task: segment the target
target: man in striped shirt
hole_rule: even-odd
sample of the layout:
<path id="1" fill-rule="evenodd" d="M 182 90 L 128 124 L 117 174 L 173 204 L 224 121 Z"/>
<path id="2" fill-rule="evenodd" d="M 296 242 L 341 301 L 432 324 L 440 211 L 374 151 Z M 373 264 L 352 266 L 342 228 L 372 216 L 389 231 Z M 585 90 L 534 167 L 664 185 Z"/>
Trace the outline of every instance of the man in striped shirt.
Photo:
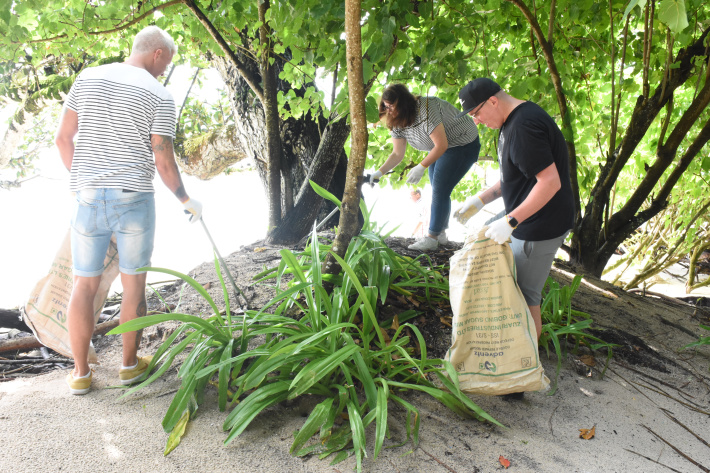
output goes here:
<path id="1" fill-rule="evenodd" d="M 92 374 L 88 364 L 88 351 L 94 328 L 93 302 L 100 282 L 104 260 L 112 234 L 116 235 L 123 292 L 120 315 L 121 323 L 146 315 L 145 285 L 147 273 L 136 270 L 150 265 L 155 233 L 155 210 L 153 180 L 156 169 L 164 184 L 177 196 L 194 223 L 200 219 L 202 205 L 186 194 L 174 156 L 173 143 L 176 120 L 175 105 L 170 93 L 157 81 L 171 62 L 177 48 L 171 37 L 158 27 L 149 26 L 136 35 L 131 54 L 125 62 L 87 68 L 79 75 L 67 97 L 55 140 L 62 161 L 70 172 L 70 190 L 76 193 L 76 205 L 72 218 L 73 289 L 68 310 L 68 328 L 75 369 L 66 377 L 71 394 L 84 394 L 90 390 Z M 123 357 L 119 377 L 123 385 L 133 384 L 144 375 L 151 358 L 136 356 L 142 335 L 139 331 L 123 334 Z"/>

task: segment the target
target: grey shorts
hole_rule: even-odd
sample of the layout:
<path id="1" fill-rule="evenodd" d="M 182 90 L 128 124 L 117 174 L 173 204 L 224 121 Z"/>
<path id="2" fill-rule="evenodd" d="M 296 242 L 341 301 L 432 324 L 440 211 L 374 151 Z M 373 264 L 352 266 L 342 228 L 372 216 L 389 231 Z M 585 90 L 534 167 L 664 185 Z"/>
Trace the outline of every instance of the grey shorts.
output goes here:
<path id="1" fill-rule="evenodd" d="M 526 301 L 529 306 L 538 306 L 541 302 L 541 293 L 551 269 L 552 263 L 557 251 L 561 246 L 569 233 L 569 231 L 558 237 L 548 240 L 536 241 L 520 240 L 511 236 L 511 248 L 514 254 L 517 282 Z"/>

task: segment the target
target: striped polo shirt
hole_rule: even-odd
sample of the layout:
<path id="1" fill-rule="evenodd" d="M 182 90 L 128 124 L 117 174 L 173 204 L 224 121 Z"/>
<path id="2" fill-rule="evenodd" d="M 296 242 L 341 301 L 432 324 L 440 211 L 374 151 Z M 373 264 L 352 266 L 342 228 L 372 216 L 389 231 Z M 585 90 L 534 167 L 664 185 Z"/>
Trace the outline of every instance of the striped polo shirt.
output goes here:
<path id="1" fill-rule="evenodd" d="M 155 175 L 155 166 L 151 143 L 151 134 L 174 137 L 176 118 L 175 104 L 170 93 L 146 70 L 123 63 L 115 63 L 86 69 L 78 76 L 67 97 L 66 106 L 78 114 L 78 132 L 71 169 L 70 190 L 75 191 L 87 188 L 119 188 L 143 192 L 154 192 L 152 181 Z"/>
<path id="2" fill-rule="evenodd" d="M 435 145 L 429 136 L 439 124 L 443 124 L 449 148 L 461 146 L 471 143 L 478 137 L 477 127 L 469 115 L 456 118 L 460 111 L 455 107 L 446 101 L 435 97 L 418 97 L 417 118 L 414 124 L 405 128 L 393 128 L 390 135 L 394 138 L 403 138 L 414 148 L 421 151 L 430 151 Z"/>

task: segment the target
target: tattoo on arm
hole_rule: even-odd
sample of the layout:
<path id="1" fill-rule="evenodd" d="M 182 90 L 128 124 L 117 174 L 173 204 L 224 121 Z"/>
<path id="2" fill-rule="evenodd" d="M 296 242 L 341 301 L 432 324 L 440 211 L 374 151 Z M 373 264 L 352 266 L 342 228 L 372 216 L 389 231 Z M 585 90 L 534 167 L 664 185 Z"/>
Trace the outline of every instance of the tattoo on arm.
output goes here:
<path id="1" fill-rule="evenodd" d="M 183 185 L 182 184 L 175 190 L 174 195 L 181 201 L 188 196 Z"/>
<path id="2" fill-rule="evenodd" d="M 157 138 L 153 146 L 154 151 L 159 152 L 166 151 L 164 150 L 172 149 L 173 141 L 172 137 L 164 135 L 153 135 Z"/>
<path id="3" fill-rule="evenodd" d="M 493 195 L 495 199 L 501 197 L 502 193 L 500 189 L 497 189 L 493 191 Z"/>

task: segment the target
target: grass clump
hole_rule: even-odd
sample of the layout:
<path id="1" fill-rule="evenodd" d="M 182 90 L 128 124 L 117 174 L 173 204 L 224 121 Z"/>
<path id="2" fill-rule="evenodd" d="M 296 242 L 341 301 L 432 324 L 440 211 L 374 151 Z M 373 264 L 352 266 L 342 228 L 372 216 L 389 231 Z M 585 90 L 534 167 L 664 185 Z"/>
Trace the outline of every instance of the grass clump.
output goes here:
<path id="1" fill-rule="evenodd" d="M 417 327 L 409 323 L 387 322 L 390 333 L 382 327 L 377 312 L 377 301 L 385 301 L 390 290 L 411 295 L 414 290 L 423 291 L 427 298 L 445 297 L 448 286 L 445 278 L 388 248 L 372 223 L 364 206 L 365 225 L 361 234 L 354 238 L 343 259 L 332 253 L 330 244 L 320 242 L 314 231 L 307 249 L 299 253 L 281 249 L 282 260 L 279 267 L 260 276 L 276 280 L 276 296 L 260 310 L 231 315 L 226 288 L 220 275 L 227 306 L 223 314 L 201 285 L 188 276 L 164 269 L 152 269 L 180 277 L 197 290 L 212 307 L 213 315 L 206 319 L 186 314 L 166 314 L 144 317 L 119 326 L 113 333 L 131 331 L 169 320 L 181 321 L 182 325 L 158 349 L 153 363 L 160 366 L 154 374 L 126 394 L 147 385 L 168 370 L 178 354 L 188 352 L 177 373 L 182 382 L 163 420 L 163 429 L 171 433 L 165 453 L 177 445 L 187 423 L 204 399 L 205 389 L 209 383 L 217 388 L 219 410 L 230 410 L 223 424 L 227 444 L 240 435 L 261 412 L 283 401 L 305 396 L 316 396 L 320 400 L 295 436 L 290 451 L 294 455 L 316 454 L 321 458 L 331 457 L 333 464 L 355 454 L 358 472 L 369 450 L 377 458 L 389 434 L 388 426 L 393 404 L 404 409 L 407 437 L 402 441 L 417 443 L 420 424 L 419 410 L 402 395 L 410 390 L 428 394 L 462 417 L 500 424 L 469 399 L 459 388 L 457 374 L 448 361 L 428 358 L 425 341 Z M 333 254 L 343 271 L 336 276 L 321 274 L 321 265 L 327 253 Z M 365 430 L 374 423 L 374 445 L 368 447 Z M 335 198 L 318 188 L 318 192 L 339 204 Z M 318 442 L 307 445 L 313 436 L 318 436 Z"/>
<path id="2" fill-rule="evenodd" d="M 593 352 L 599 349 L 607 349 L 606 360 L 602 375 L 603 376 L 613 355 L 612 349 L 614 345 L 606 342 L 586 332 L 590 328 L 593 322 L 589 314 L 572 309 L 572 299 L 580 284 L 582 279 L 581 275 L 576 275 L 569 286 L 562 286 L 549 276 L 543 290 L 543 300 L 541 304 L 542 332 L 539 341 L 539 346 L 544 347 L 549 357 L 551 344 L 557 356 L 557 362 L 554 387 L 550 392 L 550 396 L 555 393 L 564 353 L 568 344 L 572 344 L 574 353 L 582 345 L 586 346 Z"/>

